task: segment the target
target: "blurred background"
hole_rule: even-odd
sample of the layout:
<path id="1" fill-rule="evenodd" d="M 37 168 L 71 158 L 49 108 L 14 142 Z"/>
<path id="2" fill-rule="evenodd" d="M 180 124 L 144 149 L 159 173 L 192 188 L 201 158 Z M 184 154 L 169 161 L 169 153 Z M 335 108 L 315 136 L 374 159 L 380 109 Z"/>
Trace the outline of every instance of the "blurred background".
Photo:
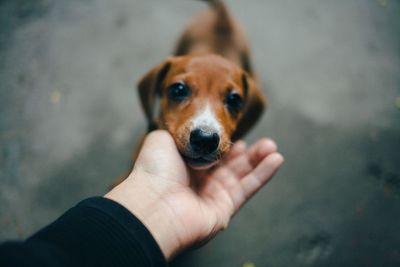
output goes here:
<path id="1" fill-rule="evenodd" d="M 302 0 L 253 0 L 243 1 L 226 0 L 227 4 L 243 25 L 251 42 L 254 63 L 270 101 L 269 109 L 257 127 L 246 139 L 251 142 L 262 136 L 274 137 L 287 161 L 273 181 L 233 218 L 229 228 L 201 249 L 190 252 L 176 259 L 171 266 L 261 266 L 400 266 L 400 0 Z M 104 194 L 115 179 L 128 170 L 134 144 L 145 131 L 146 125 L 136 94 L 135 85 L 141 75 L 170 54 L 180 33 L 191 16 L 207 6 L 202 2 L 182 0 L 68 0 L 0 0 L 0 241 L 12 238 L 25 238 L 56 218 L 67 209 L 86 197 Z"/>

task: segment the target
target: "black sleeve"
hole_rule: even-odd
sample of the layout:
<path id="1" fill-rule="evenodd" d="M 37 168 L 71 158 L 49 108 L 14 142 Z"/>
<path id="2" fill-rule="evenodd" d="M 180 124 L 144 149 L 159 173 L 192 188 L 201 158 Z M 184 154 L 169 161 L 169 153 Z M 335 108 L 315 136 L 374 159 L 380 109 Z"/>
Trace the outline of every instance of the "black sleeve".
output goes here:
<path id="1" fill-rule="evenodd" d="M 0 245 L 0 266 L 139 266 L 168 266 L 158 245 L 150 233 L 140 221 L 121 205 L 111 200 L 100 197 L 95 197 L 84 200 L 64 214 L 58 219 L 25 241 L 18 241 L 7 242 Z"/>

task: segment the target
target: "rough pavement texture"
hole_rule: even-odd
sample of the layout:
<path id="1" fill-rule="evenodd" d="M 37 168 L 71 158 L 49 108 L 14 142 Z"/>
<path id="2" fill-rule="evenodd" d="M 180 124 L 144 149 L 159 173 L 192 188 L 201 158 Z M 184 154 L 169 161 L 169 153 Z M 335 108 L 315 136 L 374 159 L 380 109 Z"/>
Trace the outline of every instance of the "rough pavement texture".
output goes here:
<path id="1" fill-rule="evenodd" d="M 227 4 L 243 24 L 252 43 L 255 66 L 261 77 L 270 101 L 269 109 L 259 125 L 248 137 L 248 142 L 265 135 L 275 139 L 286 158 L 285 166 L 268 187 L 261 192 L 233 219 L 229 228 L 206 246 L 177 259 L 171 266 L 400 266 L 400 4 L 399 0 L 341 0 L 335 1 L 303 0 L 261 0 L 231 1 Z M 190 17 L 205 6 L 201 1 L 169 0 L 140 1 L 136 0 L 37 0 L 2 0 L 0 4 L 0 240 L 26 237 L 85 197 L 103 194 L 114 179 L 128 169 L 133 144 L 144 131 L 145 123 L 133 85 L 143 73 L 169 55 L 179 34 Z"/>

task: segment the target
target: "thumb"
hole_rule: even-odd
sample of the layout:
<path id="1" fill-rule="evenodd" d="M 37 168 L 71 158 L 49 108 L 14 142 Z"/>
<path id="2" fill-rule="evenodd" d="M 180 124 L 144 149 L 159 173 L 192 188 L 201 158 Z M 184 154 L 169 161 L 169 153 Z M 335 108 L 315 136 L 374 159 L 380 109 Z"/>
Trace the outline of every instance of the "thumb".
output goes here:
<path id="1" fill-rule="evenodd" d="M 187 175 L 186 167 L 177 149 L 173 138 L 166 130 L 157 130 L 149 133 L 146 137 L 142 147 L 139 153 L 138 159 L 135 163 L 135 169 L 146 172 L 147 174 L 164 177 L 168 179 L 181 179 Z"/>

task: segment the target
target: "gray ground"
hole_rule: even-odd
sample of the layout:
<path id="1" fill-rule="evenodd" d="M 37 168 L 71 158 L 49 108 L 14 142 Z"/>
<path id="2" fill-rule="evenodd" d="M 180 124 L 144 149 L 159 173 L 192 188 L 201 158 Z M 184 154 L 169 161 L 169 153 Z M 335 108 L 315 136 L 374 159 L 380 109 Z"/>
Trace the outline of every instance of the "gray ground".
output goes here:
<path id="1" fill-rule="evenodd" d="M 257 195 L 233 220 L 229 228 L 206 246 L 177 259 L 173 266 L 324 266 L 400 266 L 400 0 L 339 0 L 335 1 L 297 0 L 231 0 L 227 1 L 233 12 L 241 21 L 252 43 L 255 64 L 270 100 L 269 110 L 249 137 L 249 142 L 266 135 L 275 139 L 286 158 L 285 166 L 268 187 Z M 189 18 L 205 5 L 198 1 L 174 0 L 141 1 L 137 0 L 71 0 L 3 1 L 0 7 L 0 240 L 26 237 L 54 219 L 69 207 L 85 197 L 103 194 L 114 179 L 127 170 L 133 145 L 144 130 L 145 124 L 133 86 L 142 74 L 169 54 L 177 37 Z"/>

